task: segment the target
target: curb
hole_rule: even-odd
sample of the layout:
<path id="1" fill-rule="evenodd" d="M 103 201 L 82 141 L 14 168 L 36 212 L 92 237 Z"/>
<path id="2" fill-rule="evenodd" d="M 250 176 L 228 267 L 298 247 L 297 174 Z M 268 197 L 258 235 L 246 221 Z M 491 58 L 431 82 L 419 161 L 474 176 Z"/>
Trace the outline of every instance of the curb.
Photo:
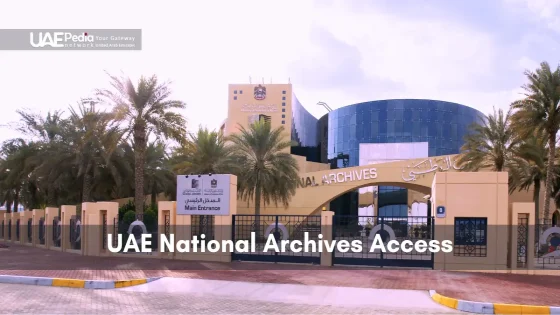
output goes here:
<path id="1" fill-rule="evenodd" d="M 443 296 L 439 294 L 434 290 L 429 290 L 430 296 L 436 303 L 461 311 L 480 314 L 560 314 L 560 307 L 511 304 L 489 303 L 460 300 Z"/>
<path id="2" fill-rule="evenodd" d="M 111 289 L 129 287 L 148 283 L 160 279 L 161 277 L 146 278 L 142 279 L 120 280 L 90 280 L 68 279 L 57 278 L 35 277 L 22 276 L 0 275 L 0 283 L 13 284 L 38 285 L 42 286 L 65 287 L 91 289 Z"/>

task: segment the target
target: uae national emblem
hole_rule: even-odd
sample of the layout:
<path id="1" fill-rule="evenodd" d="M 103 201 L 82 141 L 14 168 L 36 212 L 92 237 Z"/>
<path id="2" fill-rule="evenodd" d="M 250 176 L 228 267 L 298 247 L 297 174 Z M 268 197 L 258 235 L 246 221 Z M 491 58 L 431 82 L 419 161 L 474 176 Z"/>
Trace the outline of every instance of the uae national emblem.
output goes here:
<path id="1" fill-rule="evenodd" d="M 216 179 L 212 179 L 211 182 L 211 188 L 216 188 L 217 186 L 217 181 Z"/>
<path id="2" fill-rule="evenodd" d="M 258 86 L 254 88 L 254 98 L 257 100 L 264 100 L 266 97 L 266 87 L 262 86 L 263 85 L 258 85 Z"/>

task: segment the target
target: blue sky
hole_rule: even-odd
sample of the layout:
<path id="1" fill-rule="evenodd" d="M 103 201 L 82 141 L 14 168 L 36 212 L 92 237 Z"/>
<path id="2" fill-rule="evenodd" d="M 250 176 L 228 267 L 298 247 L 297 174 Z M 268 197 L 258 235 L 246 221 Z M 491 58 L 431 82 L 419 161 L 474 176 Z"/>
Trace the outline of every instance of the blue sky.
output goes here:
<path id="1" fill-rule="evenodd" d="M 320 0 L 158 1 L 96 1 L 94 5 L 61 0 L 43 1 L 10 1 L 0 13 L 0 28 L 142 28 L 144 46 L 141 52 L 110 51 L 0 52 L 0 88 L 4 94 L 0 111 L 4 122 L 16 120 L 15 109 L 28 108 L 43 112 L 55 109 L 64 109 L 108 82 L 104 70 L 114 73 L 124 72 L 133 78 L 154 73 L 172 81 L 173 97 L 187 101 L 188 109 L 183 113 L 189 118 L 189 129 L 193 130 L 202 124 L 215 129 L 225 117 L 227 105 L 227 84 L 261 80 L 276 83 L 286 83 L 290 80 L 300 101 L 315 116 L 324 115 L 324 109 L 314 104 L 325 101 L 333 108 L 364 101 L 392 98 L 428 98 L 461 103 L 488 113 L 493 107 L 505 108 L 520 95 L 524 69 L 535 69 L 542 60 L 554 66 L 560 62 L 560 0 L 423 0 Z M 6 128 L 0 135 L 1 141 L 16 134 Z"/>

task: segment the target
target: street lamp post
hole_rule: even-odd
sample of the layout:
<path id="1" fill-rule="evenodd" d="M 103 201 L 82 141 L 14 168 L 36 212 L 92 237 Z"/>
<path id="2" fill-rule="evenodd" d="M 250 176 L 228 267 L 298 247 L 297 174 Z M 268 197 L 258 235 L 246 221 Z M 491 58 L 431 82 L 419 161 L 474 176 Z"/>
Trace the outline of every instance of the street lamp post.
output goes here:
<path id="1" fill-rule="evenodd" d="M 317 103 L 317 105 L 322 106 L 329 112 L 333 111 L 332 110 L 329 105 L 324 102 L 321 102 L 321 101 Z"/>

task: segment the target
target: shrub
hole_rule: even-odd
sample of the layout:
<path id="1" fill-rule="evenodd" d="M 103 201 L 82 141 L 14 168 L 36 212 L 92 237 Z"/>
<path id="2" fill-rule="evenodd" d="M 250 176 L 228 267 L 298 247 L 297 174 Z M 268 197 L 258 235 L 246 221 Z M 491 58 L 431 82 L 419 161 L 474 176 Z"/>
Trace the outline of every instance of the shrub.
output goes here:
<path id="1" fill-rule="evenodd" d="M 136 214 L 134 210 L 130 210 L 126 212 L 123 217 L 123 222 L 127 225 L 129 225 L 136 220 Z"/>
<path id="2" fill-rule="evenodd" d="M 158 218 L 157 211 L 156 213 L 153 209 L 149 209 L 144 212 L 143 221 L 147 228 L 150 229 L 157 227 L 157 222 Z"/>
<path id="3" fill-rule="evenodd" d="M 129 212 L 130 211 L 135 212 L 135 206 L 132 200 L 129 200 L 129 202 L 119 207 L 118 214 L 119 221 L 123 221 L 125 214 Z"/>

